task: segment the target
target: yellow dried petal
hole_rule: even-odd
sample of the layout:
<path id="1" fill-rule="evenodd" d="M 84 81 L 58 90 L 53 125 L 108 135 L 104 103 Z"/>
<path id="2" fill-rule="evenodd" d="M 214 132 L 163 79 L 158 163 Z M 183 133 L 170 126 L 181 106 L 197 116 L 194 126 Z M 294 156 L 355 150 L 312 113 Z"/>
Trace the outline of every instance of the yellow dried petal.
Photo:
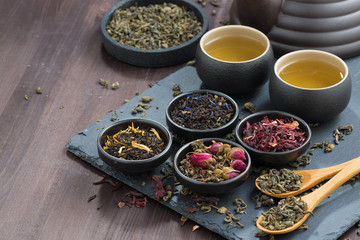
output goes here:
<path id="1" fill-rule="evenodd" d="M 134 141 L 133 142 L 132 140 L 131 145 L 133 148 L 137 148 L 142 149 L 148 152 L 150 152 L 150 148 L 142 144 L 139 144 Z"/>
<path id="2" fill-rule="evenodd" d="M 153 128 L 151 128 L 150 131 L 153 132 L 160 141 L 162 140 L 158 132 Z"/>

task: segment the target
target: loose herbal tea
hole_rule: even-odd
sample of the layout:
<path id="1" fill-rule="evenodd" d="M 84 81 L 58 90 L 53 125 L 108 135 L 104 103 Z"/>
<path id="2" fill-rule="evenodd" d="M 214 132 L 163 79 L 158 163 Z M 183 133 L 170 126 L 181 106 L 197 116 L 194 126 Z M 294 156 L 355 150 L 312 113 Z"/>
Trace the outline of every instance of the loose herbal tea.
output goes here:
<path id="1" fill-rule="evenodd" d="M 270 152 L 283 152 L 295 149 L 301 146 L 306 140 L 308 136 L 304 130 L 299 127 L 299 123 L 292 118 L 277 119 L 273 120 L 265 116 L 262 120 L 251 124 L 248 121 L 242 133 L 243 135 L 242 140 L 249 146 L 253 148 L 261 151 Z"/>
<path id="2" fill-rule="evenodd" d="M 210 146 L 205 146 L 201 140 L 197 140 L 191 143 L 192 151 L 186 154 L 186 158 L 180 161 L 179 170 L 186 176 L 194 180 L 205 182 L 219 182 L 236 177 L 247 168 L 247 159 L 243 150 L 238 147 L 233 147 L 225 143 L 213 141 Z"/>
<path id="3" fill-rule="evenodd" d="M 297 222 L 307 213 L 311 213 L 312 212 L 306 211 L 307 205 L 304 201 L 293 196 L 286 198 L 279 201 L 278 206 L 270 208 L 266 213 L 262 213 L 263 219 L 260 223 L 260 225 L 267 229 L 272 230 L 281 230 L 293 226 Z"/>
<path id="4" fill-rule="evenodd" d="M 290 84 L 298 87 L 310 89 L 323 88 L 331 86 L 341 81 L 344 77 L 344 73 L 341 72 L 339 68 L 328 62 L 320 60 L 300 60 L 302 61 L 297 61 L 286 66 L 280 71 L 279 75 L 281 79 Z"/>
<path id="5" fill-rule="evenodd" d="M 116 9 L 109 23 L 106 27 L 106 30 L 111 37 L 116 41 L 127 46 L 148 50 L 169 48 L 183 43 L 195 37 L 202 30 L 202 23 L 197 18 L 193 11 L 188 11 L 185 7 L 181 7 L 175 4 L 169 3 L 165 3 L 161 4 L 150 4 L 147 6 L 132 6 L 126 9 Z"/>
<path id="6" fill-rule="evenodd" d="M 151 158 L 159 154 L 166 148 L 167 144 L 160 136 L 156 129 L 152 128 L 148 129 L 139 129 L 139 127 L 135 128 L 133 122 L 130 127 L 129 125 L 125 130 L 121 130 L 115 134 L 111 136 L 107 136 L 107 140 L 103 147 L 104 151 L 115 157 L 127 160 L 138 160 Z"/>
<path id="7" fill-rule="evenodd" d="M 232 119 L 235 113 L 234 107 L 223 97 L 214 94 L 208 93 L 194 93 L 186 96 L 178 101 L 177 105 L 173 108 L 170 114 L 171 119 L 177 124 L 183 127 L 193 129 L 201 130 L 212 129 L 217 128 L 226 124 Z"/>
<path id="8" fill-rule="evenodd" d="M 301 175 L 296 174 L 294 171 L 284 168 L 279 170 L 275 169 L 270 169 L 268 174 L 264 175 L 262 175 L 258 178 L 257 183 L 261 189 L 262 189 L 267 192 L 275 194 L 284 193 L 297 190 L 300 189 L 300 184 L 301 184 L 304 177 Z"/>

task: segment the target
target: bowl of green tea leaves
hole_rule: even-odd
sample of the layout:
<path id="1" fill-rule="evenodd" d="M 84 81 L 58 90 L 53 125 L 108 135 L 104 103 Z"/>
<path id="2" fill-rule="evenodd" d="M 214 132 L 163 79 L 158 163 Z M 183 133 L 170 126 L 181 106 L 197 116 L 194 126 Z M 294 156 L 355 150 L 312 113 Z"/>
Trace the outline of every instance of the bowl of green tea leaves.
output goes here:
<path id="1" fill-rule="evenodd" d="M 104 15 L 101 21 L 101 29 L 103 46 L 107 52 L 118 60 L 134 65 L 145 67 L 160 67 L 173 65 L 188 61 L 195 56 L 196 49 L 201 37 L 208 30 L 208 19 L 206 14 L 202 8 L 197 4 L 188 0 L 168 0 L 164 1 L 156 0 L 123 0 L 111 7 Z"/>
<path id="2" fill-rule="evenodd" d="M 155 168 L 167 160 L 170 155 L 170 151 L 172 144 L 172 137 L 169 131 L 161 124 L 155 121 L 148 119 L 139 119 L 135 118 L 122 120 L 104 129 L 99 135 L 97 141 L 97 147 L 100 159 L 115 169 L 128 173 L 137 173 L 149 171 Z"/>
<path id="3" fill-rule="evenodd" d="M 214 194 L 227 193 L 240 186 L 249 177 L 251 170 L 251 158 L 247 151 L 238 144 L 229 140 L 220 138 L 205 138 L 192 141 L 186 144 L 178 150 L 174 158 L 174 173 L 178 181 L 184 186 L 196 192 Z"/>

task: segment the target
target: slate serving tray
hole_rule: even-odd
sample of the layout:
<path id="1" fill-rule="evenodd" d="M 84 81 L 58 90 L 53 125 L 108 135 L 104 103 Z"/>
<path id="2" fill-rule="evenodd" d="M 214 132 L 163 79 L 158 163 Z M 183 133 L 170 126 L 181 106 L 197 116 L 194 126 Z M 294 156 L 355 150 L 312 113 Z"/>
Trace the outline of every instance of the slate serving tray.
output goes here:
<path id="1" fill-rule="evenodd" d="M 343 185 L 332 193 L 328 198 L 324 199 L 305 223 L 309 226 L 309 230 L 297 230 L 291 233 L 276 236 L 276 239 L 312 239 L 316 240 L 323 239 L 329 240 L 338 238 L 348 229 L 360 220 L 360 179 Z M 233 228 L 224 223 L 224 214 L 220 214 L 213 210 L 209 214 L 201 211 L 191 214 L 184 212 L 187 208 L 195 206 L 188 203 L 189 197 L 177 194 L 166 202 L 160 200 L 159 202 L 169 208 L 228 239 L 254 239 L 254 232 L 259 230 L 255 227 L 254 218 L 261 215 L 261 212 L 267 211 L 270 207 L 255 208 L 256 203 L 251 198 L 258 193 L 254 184 L 257 174 L 251 174 L 248 180 L 242 185 L 230 192 L 221 196 L 217 206 L 226 206 L 230 211 L 234 212 L 233 202 L 235 198 L 241 198 L 247 203 L 246 214 L 234 214 L 241 217 L 241 222 L 245 228 Z M 353 83 L 352 97 L 348 106 L 339 116 L 314 128 L 312 142 L 321 142 L 327 139 L 332 142 L 332 133 L 339 125 L 354 124 L 353 134 L 345 136 L 345 140 L 340 142 L 331 153 L 325 153 L 319 149 L 315 151 L 310 164 L 298 169 L 313 169 L 331 166 L 360 156 L 360 108 L 358 104 L 360 100 L 360 71 L 358 67 L 360 63 L 360 57 L 346 60 L 349 67 Z M 154 199 L 154 188 L 151 180 L 147 181 L 141 176 L 129 176 L 115 170 L 100 160 L 96 148 L 96 140 L 101 128 L 112 123 L 111 118 L 114 114 L 110 113 L 99 122 L 94 123 L 71 138 L 66 149 L 91 165 L 150 197 Z M 156 120 L 166 125 L 165 110 L 168 103 L 172 98 L 172 83 L 180 84 L 182 91 L 195 90 L 201 88 L 201 82 L 194 67 L 187 66 L 160 81 L 154 86 L 116 110 L 120 119 L 132 117 L 131 111 L 140 100 L 141 96 L 151 96 L 156 98 L 149 104 L 153 107 L 146 111 L 146 118 Z M 271 104 L 268 92 L 268 83 L 257 92 L 251 95 L 234 97 L 241 108 L 245 102 L 250 101 L 254 103 L 258 111 L 274 109 Z M 147 173 L 150 177 L 155 174 L 160 175 L 161 168 L 166 167 L 165 163 L 152 172 Z M 163 181 L 164 185 L 169 184 L 173 186 L 174 178 L 170 178 Z M 175 146 L 172 154 L 167 161 L 171 162 L 175 153 L 180 146 Z M 247 116 L 248 112 L 241 112 L 240 116 Z M 143 181 L 147 182 L 144 186 L 140 185 Z M 183 186 L 176 186 L 179 190 Z M 135 116 L 141 117 L 141 114 Z"/>

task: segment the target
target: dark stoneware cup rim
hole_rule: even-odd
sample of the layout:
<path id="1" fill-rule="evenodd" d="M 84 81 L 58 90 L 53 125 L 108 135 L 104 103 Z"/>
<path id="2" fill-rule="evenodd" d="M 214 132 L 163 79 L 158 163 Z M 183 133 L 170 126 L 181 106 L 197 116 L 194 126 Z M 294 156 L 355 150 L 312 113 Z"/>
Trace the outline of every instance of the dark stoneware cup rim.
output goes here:
<path id="1" fill-rule="evenodd" d="M 191 149 L 187 150 L 190 146 L 191 143 L 195 141 L 195 140 L 189 142 L 180 148 L 176 153 L 174 159 L 174 169 L 177 175 L 179 175 L 182 179 L 184 181 L 188 182 L 189 184 L 193 184 L 199 186 L 199 187 L 203 186 L 210 187 L 220 187 L 225 185 L 229 185 L 241 180 L 250 171 L 251 167 L 251 157 L 250 155 L 244 147 L 237 143 L 226 139 L 220 138 L 201 138 L 203 139 L 198 139 L 204 142 L 205 144 L 209 143 L 213 140 L 217 142 L 221 142 L 229 144 L 235 147 L 239 147 L 244 150 L 244 152 L 247 158 L 247 164 L 246 169 L 237 176 L 231 179 L 225 180 L 217 183 L 213 182 L 201 182 L 190 178 L 186 176 L 179 170 L 178 166 L 179 162 L 183 159 L 179 159 L 179 156 L 185 151 L 191 151 Z"/>
<path id="2" fill-rule="evenodd" d="M 270 50 L 271 46 L 271 44 L 267 36 L 262 32 L 255 28 L 243 25 L 224 25 L 226 26 L 222 26 L 214 28 L 206 32 L 201 38 L 199 44 L 199 46 L 202 52 L 208 57 L 216 61 L 231 64 L 244 64 L 255 61 L 261 58 Z M 204 43 L 205 39 L 209 37 L 209 35 L 213 34 L 216 32 L 221 31 L 225 31 L 229 28 L 233 28 L 238 29 L 244 31 L 251 31 L 255 33 L 260 36 L 257 40 L 261 37 L 266 43 L 266 47 L 262 53 L 258 56 L 254 58 L 244 61 L 228 61 L 219 59 L 212 56 L 205 51 L 203 41 Z M 236 35 L 236 32 L 232 31 L 233 35 Z M 248 35 L 244 35 L 245 37 Z"/>
<path id="3" fill-rule="evenodd" d="M 207 133 L 210 135 L 211 133 L 221 131 L 226 128 L 233 124 L 234 122 L 238 121 L 238 117 L 240 112 L 239 108 L 235 100 L 228 95 L 224 93 L 217 91 L 213 90 L 202 89 L 198 90 L 197 90 L 185 92 L 176 96 L 175 98 L 171 100 L 166 109 L 166 117 L 170 124 L 171 124 L 175 127 L 182 130 L 182 131 L 191 132 L 195 134 L 198 133 Z M 194 93 L 209 93 L 223 97 L 233 105 L 235 112 L 233 118 L 227 123 L 219 127 L 211 129 L 203 129 L 205 130 L 194 129 L 183 127 L 173 121 L 170 115 L 169 111 L 171 110 L 171 106 L 180 100 L 188 95 L 190 95 Z"/>
<path id="4" fill-rule="evenodd" d="M 158 122 L 150 119 L 134 118 L 127 118 L 129 119 L 124 119 L 117 122 L 109 126 L 100 132 L 97 139 L 97 147 L 99 151 L 101 151 L 104 156 L 112 161 L 121 163 L 129 165 L 139 165 L 139 164 L 152 162 L 162 157 L 167 154 L 170 150 L 172 145 L 172 136 L 168 129 L 165 126 Z M 162 131 L 168 138 L 167 145 L 165 149 L 159 154 L 151 158 L 146 159 L 130 160 L 122 159 L 111 155 L 105 151 L 103 150 L 102 146 L 101 139 L 104 135 L 106 133 L 116 128 L 120 125 L 126 124 L 130 126 L 132 122 L 135 123 L 143 123 L 149 125 Z"/>
<path id="5" fill-rule="evenodd" d="M 290 52 L 280 57 L 275 63 L 273 69 L 273 71 L 277 79 L 283 83 L 291 87 L 303 90 L 304 91 L 320 91 L 332 88 L 334 88 L 344 82 L 349 76 L 349 70 L 347 65 L 343 59 L 342 59 L 338 56 L 332 53 L 320 50 L 310 49 L 302 49 L 304 50 L 299 50 Z M 341 80 L 335 84 L 332 85 L 327 87 L 321 88 L 306 88 L 300 87 L 290 84 L 284 80 L 279 76 L 279 72 L 280 72 L 283 65 L 285 66 L 283 67 L 290 65 L 293 61 L 286 63 L 288 58 L 290 58 L 295 55 L 299 55 L 304 59 L 309 59 L 314 60 L 314 58 L 309 56 L 306 56 L 310 54 L 319 56 L 318 60 L 324 61 L 325 57 L 327 58 L 331 58 L 338 62 L 345 71 L 345 74 Z M 280 66 L 277 66 L 283 62 L 286 62 Z"/>
<path id="6" fill-rule="evenodd" d="M 282 111 L 270 110 L 266 110 L 268 111 L 263 111 L 251 114 L 240 121 L 237 125 L 235 129 L 235 134 L 236 138 L 240 144 L 241 145 L 248 150 L 258 154 L 272 156 L 280 156 L 290 154 L 295 152 L 304 147 L 308 145 L 311 140 L 312 134 L 311 129 L 307 123 L 301 118 L 293 114 Z M 277 115 L 283 118 L 284 117 L 288 117 L 292 118 L 297 121 L 298 121 L 301 127 L 307 134 L 308 135 L 306 140 L 302 145 L 295 149 L 283 152 L 267 152 L 258 150 L 248 145 L 243 141 L 239 131 L 242 126 L 248 121 L 250 120 L 259 118 L 260 116 L 264 117 L 269 115 Z"/>

